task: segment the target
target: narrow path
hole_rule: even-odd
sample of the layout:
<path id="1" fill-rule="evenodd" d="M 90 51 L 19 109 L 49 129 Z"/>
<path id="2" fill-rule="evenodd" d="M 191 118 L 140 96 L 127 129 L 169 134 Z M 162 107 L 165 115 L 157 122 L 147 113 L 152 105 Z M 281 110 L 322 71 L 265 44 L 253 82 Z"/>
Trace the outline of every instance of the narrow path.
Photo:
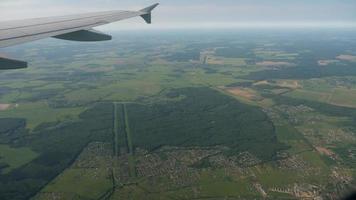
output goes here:
<path id="1" fill-rule="evenodd" d="M 117 187 L 118 180 L 116 180 L 116 174 L 115 176 L 116 170 L 117 168 L 118 170 L 119 163 L 118 165 L 119 153 L 119 142 L 118 144 L 119 138 L 119 119 L 118 108 L 118 104 L 117 102 L 113 102 L 113 143 L 112 141 L 113 149 L 113 160 L 112 167 L 111 171 L 112 187 L 109 191 L 99 198 L 98 200 L 107 200 L 111 199 Z"/>
<path id="2" fill-rule="evenodd" d="M 124 119 L 125 125 L 125 129 L 126 139 L 128 150 L 128 156 L 129 154 L 128 160 L 130 176 L 133 178 L 137 177 L 136 176 L 136 171 L 134 153 L 132 140 L 130 128 L 129 124 L 128 111 L 126 104 L 123 104 Z"/>
<path id="3" fill-rule="evenodd" d="M 133 146 L 132 141 L 130 128 L 129 123 L 128 113 L 126 104 L 123 104 L 124 117 L 125 127 L 126 136 L 128 149 L 128 153 L 132 155 L 133 155 L 134 151 L 133 153 Z"/>
<path id="4" fill-rule="evenodd" d="M 115 101 L 114 106 L 114 115 L 113 124 L 114 140 L 113 142 L 114 156 L 118 157 L 119 155 L 119 146 L 118 142 L 119 138 L 119 124 L 118 111 L 117 107 L 118 109 L 118 105 Z"/>

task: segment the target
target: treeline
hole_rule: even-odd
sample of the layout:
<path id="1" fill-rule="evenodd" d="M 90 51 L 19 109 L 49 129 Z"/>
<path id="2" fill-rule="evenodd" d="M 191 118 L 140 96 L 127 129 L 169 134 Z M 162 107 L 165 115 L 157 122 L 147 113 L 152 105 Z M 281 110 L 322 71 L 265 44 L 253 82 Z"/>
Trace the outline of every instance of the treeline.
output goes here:
<path id="1" fill-rule="evenodd" d="M 186 62 L 192 60 L 200 60 L 200 53 L 199 49 L 187 49 L 181 52 L 175 52 L 170 55 L 166 56 L 165 58 L 170 61 L 182 62 Z"/>
<path id="2" fill-rule="evenodd" d="M 216 49 L 215 54 L 217 56 L 219 56 L 229 58 L 255 58 L 255 54 L 252 52 L 253 48 L 255 45 L 250 45 L 246 44 L 240 47 L 228 47 L 220 48 Z"/>
<path id="3" fill-rule="evenodd" d="M 0 144 L 7 144 L 11 142 L 15 145 L 16 139 L 26 134 L 27 132 L 25 129 L 26 124 L 26 120 L 25 119 L 9 118 L 4 118 L 0 119 Z"/>
<path id="4" fill-rule="evenodd" d="M 250 74 L 242 77 L 251 80 L 258 80 L 281 79 L 305 79 L 318 78 L 334 76 L 356 76 L 356 67 L 352 64 L 348 63 L 338 64 L 334 64 L 326 66 L 318 66 L 317 61 L 310 63 L 302 63 L 295 67 L 284 68 L 277 70 L 264 70 L 250 73 Z"/>
<path id="5" fill-rule="evenodd" d="M 231 153 L 244 151 L 248 151 L 254 154 L 263 160 L 268 160 L 274 157 L 275 153 L 280 149 L 285 147 L 277 141 L 273 124 L 264 113 L 259 108 L 240 103 L 234 99 L 209 88 L 185 88 L 183 89 L 176 89 L 168 93 L 166 97 L 184 96 L 185 98 L 179 101 L 171 101 L 149 105 L 143 105 L 133 104 L 127 105 L 134 146 L 152 150 L 161 146 L 167 145 L 178 146 L 207 146 L 222 145 L 231 147 Z"/>
<path id="6" fill-rule="evenodd" d="M 99 104 L 81 114 L 79 122 L 72 123 L 60 128 L 54 129 L 49 129 L 42 125 L 42 131 L 37 129 L 38 133 L 21 137 L 19 143 L 32 149 L 41 155 L 31 162 L 7 174 L 0 175 L 0 199 L 6 200 L 23 199 L 27 199 L 35 194 L 50 181 L 58 175 L 72 163 L 87 144 L 93 141 L 112 142 L 112 116 L 113 106 L 110 102 L 103 104 Z"/>
<path id="7" fill-rule="evenodd" d="M 227 85 L 225 86 L 228 87 L 250 87 L 252 86 L 254 82 L 250 81 L 245 81 L 243 82 L 238 82 Z"/>

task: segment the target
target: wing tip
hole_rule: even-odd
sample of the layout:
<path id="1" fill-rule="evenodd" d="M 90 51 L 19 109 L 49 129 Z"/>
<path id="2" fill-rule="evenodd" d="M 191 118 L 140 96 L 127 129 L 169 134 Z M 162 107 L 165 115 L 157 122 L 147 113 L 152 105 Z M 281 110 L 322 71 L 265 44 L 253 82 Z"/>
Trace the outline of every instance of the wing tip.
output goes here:
<path id="1" fill-rule="evenodd" d="M 152 10 L 154 10 L 159 4 L 160 3 L 156 3 L 152 5 L 140 10 L 141 12 L 145 12 L 147 14 L 152 12 Z"/>

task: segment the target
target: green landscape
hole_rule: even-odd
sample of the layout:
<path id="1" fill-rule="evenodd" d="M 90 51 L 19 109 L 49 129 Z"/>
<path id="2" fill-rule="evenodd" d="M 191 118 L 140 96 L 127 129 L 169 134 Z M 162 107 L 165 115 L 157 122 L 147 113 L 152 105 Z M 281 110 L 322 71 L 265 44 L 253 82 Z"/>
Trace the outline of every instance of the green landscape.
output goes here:
<path id="1" fill-rule="evenodd" d="M 163 32 L 149 31 L 144 35 L 133 32 L 122 32 L 114 34 L 114 40 L 108 43 L 76 43 L 49 39 L 6 49 L 6 53 L 31 62 L 28 69 L 0 72 L 0 199 L 8 200 L 85 199 L 111 200 L 120 199 L 272 199 L 338 199 L 356 188 L 356 61 L 347 58 L 356 55 L 356 33 L 347 29 L 335 39 L 333 30 L 317 31 L 307 34 L 301 30 L 289 30 L 281 33 L 266 30 L 260 33 L 242 30 L 227 33 L 218 31 L 204 32 L 167 31 Z"/>

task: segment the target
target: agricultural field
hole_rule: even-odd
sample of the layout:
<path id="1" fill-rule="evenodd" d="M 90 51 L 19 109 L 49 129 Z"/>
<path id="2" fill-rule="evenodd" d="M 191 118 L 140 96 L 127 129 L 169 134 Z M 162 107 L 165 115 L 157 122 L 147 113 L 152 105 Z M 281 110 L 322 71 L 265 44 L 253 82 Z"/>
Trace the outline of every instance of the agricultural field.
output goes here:
<path id="1" fill-rule="evenodd" d="M 2 173 L 5 174 L 33 160 L 37 157 L 37 154 L 34 152 L 29 148 L 23 148 L 25 147 L 19 148 L 11 148 L 10 146 L 6 145 L 0 145 L 0 157 L 1 157 L 0 161 L 2 164 L 1 169 L 2 167 Z"/>
<path id="2" fill-rule="evenodd" d="M 17 58 L 31 61 L 28 69 L 0 72 L 0 199 L 113 199 L 314 199 L 338 199 L 356 188 L 356 70 L 355 66 L 356 46 L 355 33 L 343 34 L 339 40 L 333 37 L 334 32 L 318 32 L 307 34 L 298 31 L 284 34 L 267 31 L 264 36 L 240 31 L 228 33 L 203 33 L 163 32 L 148 32 L 144 35 L 124 31 L 116 34 L 113 41 L 106 43 L 75 43 L 50 39 L 5 49 L 5 53 Z"/>

